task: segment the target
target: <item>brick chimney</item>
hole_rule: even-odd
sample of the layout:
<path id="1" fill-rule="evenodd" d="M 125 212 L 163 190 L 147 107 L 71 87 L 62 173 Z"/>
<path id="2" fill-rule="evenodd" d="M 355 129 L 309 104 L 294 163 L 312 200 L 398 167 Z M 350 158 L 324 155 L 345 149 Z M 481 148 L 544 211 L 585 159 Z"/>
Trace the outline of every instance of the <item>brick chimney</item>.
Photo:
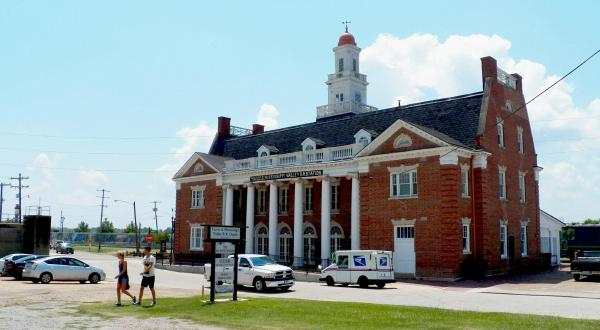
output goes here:
<path id="1" fill-rule="evenodd" d="M 221 139 L 226 138 L 230 136 L 230 123 L 231 119 L 227 117 L 220 116 L 219 118 L 218 116 L 218 128 L 217 135 L 219 139 Z"/>
<path id="2" fill-rule="evenodd" d="M 523 92 L 522 85 L 522 76 L 516 73 L 510 75 L 515 78 L 516 82 L 516 90 L 522 93 Z"/>
<path id="3" fill-rule="evenodd" d="M 252 134 L 259 134 L 264 132 L 264 125 L 257 124 L 253 124 L 252 129 Z"/>
<path id="4" fill-rule="evenodd" d="M 481 58 L 482 68 L 482 80 L 485 85 L 485 80 L 490 77 L 495 79 L 494 80 L 498 79 L 497 78 L 497 60 L 490 56 L 485 57 Z"/>

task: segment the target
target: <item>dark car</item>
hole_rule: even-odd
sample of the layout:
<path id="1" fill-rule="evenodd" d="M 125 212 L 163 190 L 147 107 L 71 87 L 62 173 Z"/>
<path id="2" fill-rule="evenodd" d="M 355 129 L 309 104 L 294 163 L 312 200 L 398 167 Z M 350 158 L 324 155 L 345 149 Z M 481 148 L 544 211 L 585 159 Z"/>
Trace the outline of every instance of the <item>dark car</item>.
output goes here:
<path id="1" fill-rule="evenodd" d="M 18 259 L 29 255 L 30 254 L 18 253 L 16 254 L 11 254 L 0 258 L 0 276 L 4 276 L 8 275 L 4 273 L 4 267 L 6 262 L 13 261 L 14 259 Z"/>
<path id="2" fill-rule="evenodd" d="M 576 254 L 576 258 L 571 262 L 571 273 L 576 281 L 578 281 L 584 276 L 591 276 L 600 275 L 600 251 L 581 251 Z"/>
<path id="3" fill-rule="evenodd" d="M 17 279 L 21 279 L 22 271 L 26 262 L 37 258 L 37 255 L 21 255 L 11 259 L 4 262 L 4 265 L 2 271 L 6 276 L 11 276 Z"/>
<path id="4" fill-rule="evenodd" d="M 72 244 L 67 242 L 62 242 L 64 243 L 59 244 L 57 248 L 55 249 L 57 253 L 64 254 L 73 254 L 74 252 L 74 250 Z"/>

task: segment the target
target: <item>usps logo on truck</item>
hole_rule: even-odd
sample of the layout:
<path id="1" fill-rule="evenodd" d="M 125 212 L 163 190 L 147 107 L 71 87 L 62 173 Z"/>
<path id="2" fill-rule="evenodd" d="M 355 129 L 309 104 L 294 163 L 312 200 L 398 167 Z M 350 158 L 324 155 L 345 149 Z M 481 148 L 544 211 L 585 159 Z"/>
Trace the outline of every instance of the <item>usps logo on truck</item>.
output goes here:
<path id="1" fill-rule="evenodd" d="M 381 257 L 379 260 L 379 266 L 386 267 L 388 266 L 388 258 L 386 257 Z"/>
<path id="2" fill-rule="evenodd" d="M 354 256 L 354 265 L 360 267 L 366 267 L 366 257 L 364 256 Z"/>

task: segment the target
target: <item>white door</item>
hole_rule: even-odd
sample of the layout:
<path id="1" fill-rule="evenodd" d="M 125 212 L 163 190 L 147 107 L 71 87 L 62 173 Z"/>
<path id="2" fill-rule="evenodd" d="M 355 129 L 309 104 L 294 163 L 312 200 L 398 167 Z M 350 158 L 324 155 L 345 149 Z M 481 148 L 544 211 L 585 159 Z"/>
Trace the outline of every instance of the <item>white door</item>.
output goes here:
<path id="1" fill-rule="evenodd" d="M 394 272 L 398 273 L 413 274 L 415 273 L 416 265 L 416 260 L 414 246 L 414 226 L 396 226 L 394 232 Z"/>

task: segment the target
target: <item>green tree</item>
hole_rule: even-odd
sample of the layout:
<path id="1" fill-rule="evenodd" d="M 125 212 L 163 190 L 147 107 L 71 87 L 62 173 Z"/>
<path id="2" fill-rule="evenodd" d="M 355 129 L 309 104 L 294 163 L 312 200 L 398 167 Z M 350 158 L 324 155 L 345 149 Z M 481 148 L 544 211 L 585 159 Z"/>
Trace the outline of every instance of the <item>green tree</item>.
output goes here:
<path id="1" fill-rule="evenodd" d="M 587 224 L 600 224 L 600 219 L 593 219 L 589 218 L 587 219 L 582 223 Z"/>
<path id="2" fill-rule="evenodd" d="M 124 233 L 136 233 L 136 227 L 133 221 L 131 221 L 126 227 L 124 230 Z"/>
<path id="3" fill-rule="evenodd" d="M 157 234 L 156 233 L 152 234 L 153 236 L 153 241 L 156 242 L 162 243 L 163 242 L 168 242 L 170 237 L 170 234 L 166 232 L 163 231 Z"/>
<path id="4" fill-rule="evenodd" d="M 113 223 L 106 218 L 103 221 L 100 229 L 101 233 L 114 233 L 115 231 L 115 229 Z"/>
<path id="5" fill-rule="evenodd" d="M 83 221 L 81 221 L 75 229 L 75 232 L 83 232 L 83 233 L 91 231 L 89 229 L 89 225 Z"/>

